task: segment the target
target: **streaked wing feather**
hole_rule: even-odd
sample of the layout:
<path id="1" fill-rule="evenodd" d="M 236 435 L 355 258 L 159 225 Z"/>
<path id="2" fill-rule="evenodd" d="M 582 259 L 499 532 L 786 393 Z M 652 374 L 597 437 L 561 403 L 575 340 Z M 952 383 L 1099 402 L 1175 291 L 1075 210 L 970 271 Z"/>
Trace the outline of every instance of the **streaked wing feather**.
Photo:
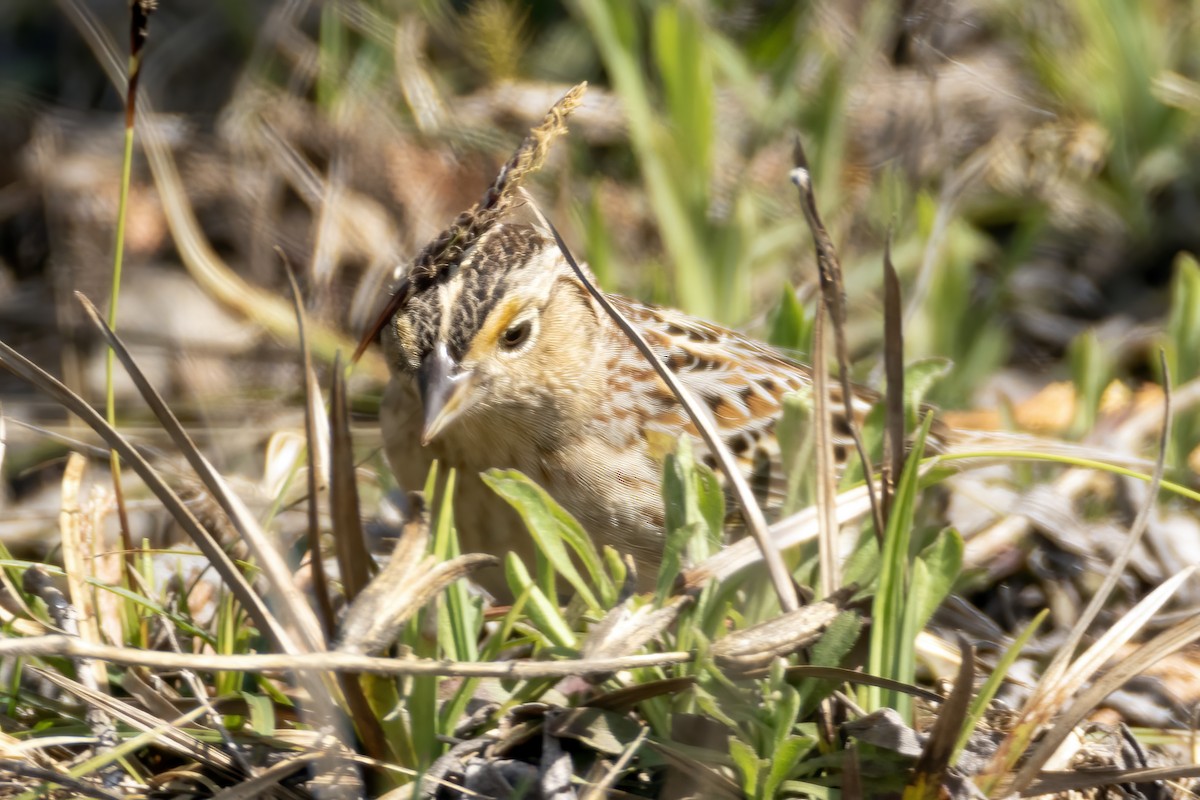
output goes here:
<path id="1" fill-rule="evenodd" d="M 775 427 L 782 413 L 784 395 L 809 390 L 813 383 L 811 369 L 764 345 L 735 332 L 670 309 L 641 304 L 619 296 L 609 296 L 616 307 L 635 324 L 682 383 L 708 406 L 725 443 L 737 458 L 760 503 L 768 514 L 780 510 L 786 497 L 787 483 Z M 674 400 L 663 403 L 646 428 L 672 437 L 682 430 L 697 433 Z M 860 422 L 877 399 L 865 389 L 851 401 L 851 412 Z M 852 444 L 846 423 L 835 420 L 835 443 L 849 448 Z M 698 437 L 695 442 L 696 457 L 713 468 L 716 463 Z M 835 407 L 842 407 L 840 386 L 831 385 Z"/>

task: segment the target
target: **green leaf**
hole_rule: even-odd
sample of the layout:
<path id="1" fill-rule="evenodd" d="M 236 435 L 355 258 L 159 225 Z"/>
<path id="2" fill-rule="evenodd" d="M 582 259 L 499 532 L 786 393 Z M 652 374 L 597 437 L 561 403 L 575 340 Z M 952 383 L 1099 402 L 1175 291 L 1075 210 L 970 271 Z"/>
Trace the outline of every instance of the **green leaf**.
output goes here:
<path id="1" fill-rule="evenodd" d="M 274 709 L 274 704 L 271 698 L 263 695 L 242 691 L 241 695 L 248 706 L 250 726 L 253 731 L 262 737 L 270 737 L 275 735 L 276 729 L 276 723 Z"/>
<path id="2" fill-rule="evenodd" d="M 783 674 L 784 659 L 780 658 L 775 660 L 780 670 L 780 678 L 773 694 L 773 702 L 770 707 L 773 728 L 772 749 L 768 756 L 771 760 L 777 758 L 791 736 L 792 729 L 800 717 L 801 701 L 799 693 L 794 687 L 787 683 Z"/>
<path id="3" fill-rule="evenodd" d="M 811 392 L 785 394 L 782 401 L 782 413 L 777 426 L 777 436 L 781 452 L 782 463 L 787 479 L 787 492 L 783 512 L 785 516 L 815 503 L 815 472 L 813 468 L 813 403 Z"/>
<path id="4" fill-rule="evenodd" d="M 857 641 L 863 626 L 863 622 L 859 614 L 853 611 L 843 611 L 829 625 L 819 640 L 813 645 L 811 653 L 811 663 L 817 666 L 838 667 Z"/>
<path id="5" fill-rule="evenodd" d="M 671 165 L 694 218 L 702 218 L 707 209 L 708 185 L 712 158 L 714 115 L 714 92 L 712 72 L 703 24 L 691 9 L 683 5 L 659 4 L 655 10 L 653 20 L 653 51 L 662 80 L 670 125 L 670 148 L 659 148 L 663 156 Z"/>
<path id="6" fill-rule="evenodd" d="M 933 614 L 949 594 L 961 571 L 964 546 L 962 538 L 954 528 L 943 530 L 923 556 L 916 561 L 914 572 L 910 606 L 913 610 L 912 628 L 917 632 L 921 631 Z"/>
<path id="7" fill-rule="evenodd" d="M 1171 304 L 1166 326 L 1166 336 L 1163 346 L 1173 385 L 1178 386 L 1200 376 L 1200 266 L 1191 254 L 1180 254 L 1175 263 L 1176 272 L 1170 296 Z M 1200 440 L 1200 408 L 1193 407 L 1176 415 L 1170 446 L 1170 463 L 1181 470 L 1185 467 L 1187 458 Z M 1153 360 L 1157 369 L 1158 358 Z"/>
<path id="8" fill-rule="evenodd" d="M 786 781 L 802 758 L 813 748 L 816 742 L 814 738 L 792 735 L 778 746 L 770 761 L 770 765 L 765 780 L 761 797 L 772 798 L 776 797 L 782 784 Z"/>
<path id="9" fill-rule="evenodd" d="M 912 684 L 915 674 L 915 632 L 907 629 L 910 582 L 909 549 L 917 495 L 921 456 L 933 419 L 932 414 L 927 414 L 896 488 L 892 510 L 885 533 L 878 588 L 873 607 L 870 649 L 868 657 L 868 670 L 870 674 Z M 893 708 L 906 720 L 911 719 L 911 698 L 904 694 L 883 690 L 878 687 L 867 687 L 867 711 L 871 712 L 886 707 Z"/>
<path id="10" fill-rule="evenodd" d="M 550 601 L 542 590 L 536 585 L 522 561 L 514 554 L 510 552 L 505 556 L 505 568 L 507 581 L 514 597 L 527 597 L 526 608 L 529 618 L 543 635 L 554 645 L 574 649 L 578 646 L 576 635 L 560 612 L 558 606 Z"/>
<path id="11" fill-rule="evenodd" d="M 730 736 L 729 741 L 730 754 L 742 778 L 741 785 L 744 793 L 749 797 L 757 797 L 761 769 L 763 765 L 753 748 L 736 736 Z"/>
<path id="12" fill-rule="evenodd" d="M 478 659 L 478 636 L 483 620 L 480 600 L 471 597 L 465 581 L 459 579 L 446 588 L 443 602 L 438 604 L 438 618 L 439 640 L 444 649 L 444 657 L 454 661 L 474 661 Z M 434 526 L 433 553 L 440 560 L 450 560 L 460 555 L 461 550 L 453 523 L 453 503 L 449 501 L 453 497 L 456 475 L 455 470 L 449 470 L 443 496 L 445 500 L 440 504 Z"/>
<path id="13" fill-rule="evenodd" d="M 666 533 L 663 549 L 663 558 L 656 583 L 656 597 L 660 603 L 669 595 L 682 565 L 684 552 L 691 563 L 698 563 L 719 550 L 723 535 L 725 512 L 724 493 L 716 476 L 711 470 L 695 462 L 689 440 L 685 436 L 678 441 L 675 452 L 668 453 L 664 461 L 663 491 Z"/>
<path id="14" fill-rule="evenodd" d="M 953 365 L 949 359 L 933 357 L 918 360 L 906 366 L 904 377 L 904 403 L 908 429 L 917 427 L 924 398 L 937 382 L 949 373 Z"/>
<path id="15" fill-rule="evenodd" d="M 421 758 L 417 753 L 410 724 L 412 720 L 409 714 L 394 713 L 396 709 L 404 706 L 406 699 L 400 695 L 397 678 L 389 676 L 364 674 L 356 677 L 361 683 L 364 694 L 373 713 L 383 730 L 391 750 L 395 755 L 399 764 L 410 769 L 417 769 Z"/>
<path id="16" fill-rule="evenodd" d="M 782 350 L 803 353 L 811 352 L 813 328 L 813 317 L 808 314 L 796 296 L 795 290 L 790 283 L 785 283 L 782 289 L 779 303 L 772 315 L 769 324 L 767 340 L 770 344 Z"/>
<path id="17" fill-rule="evenodd" d="M 1180 384 L 1200 375 L 1200 266 L 1194 256 L 1184 252 L 1175 261 L 1175 275 L 1170 296 L 1170 307 L 1166 328 L 1168 337 L 1175 350 L 1173 380 Z"/>
<path id="18" fill-rule="evenodd" d="M 703 521 L 706 535 L 704 541 L 705 547 L 703 552 L 692 552 L 692 559 L 699 561 L 712 555 L 721 549 L 726 515 L 725 496 L 718 477 L 714 471 L 703 464 L 695 464 L 693 475 L 696 503 L 700 516 Z"/>
<path id="19" fill-rule="evenodd" d="M 544 490 L 519 471 L 492 469 L 480 476 L 494 491 L 512 505 L 522 517 L 540 550 L 558 573 L 570 584 L 593 613 L 602 614 L 616 602 L 616 589 L 603 567 L 600 557 L 590 538 L 579 523 Z M 582 563 L 600 593 L 603 605 L 580 574 L 563 543 L 570 546 Z"/>
<path id="20" fill-rule="evenodd" d="M 868 592 L 867 588 L 875 585 L 880 568 L 881 554 L 878 540 L 871 529 L 862 529 L 859 534 L 856 545 L 843 566 L 843 584 L 848 585 L 852 583 L 864 588 L 860 590 L 860 596 Z"/>
<path id="21" fill-rule="evenodd" d="M 845 657 L 852 649 L 858 640 L 863 627 L 863 620 L 857 612 L 844 611 L 837 616 L 811 650 L 810 663 L 815 666 L 839 667 Z M 838 687 L 837 681 L 808 678 L 799 681 L 797 685 L 802 701 L 800 716 L 807 719 L 812 710 Z"/>
<path id="22" fill-rule="evenodd" d="M 1073 340 L 1067 353 L 1071 364 L 1073 382 L 1078 396 L 1071 434 L 1076 437 L 1084 435 L 1094 426 L 1102 394 L 1112 377 L 1114 366 L 1110 355 L 1101 344 L 1094 329 L 1088 329 Z"/>

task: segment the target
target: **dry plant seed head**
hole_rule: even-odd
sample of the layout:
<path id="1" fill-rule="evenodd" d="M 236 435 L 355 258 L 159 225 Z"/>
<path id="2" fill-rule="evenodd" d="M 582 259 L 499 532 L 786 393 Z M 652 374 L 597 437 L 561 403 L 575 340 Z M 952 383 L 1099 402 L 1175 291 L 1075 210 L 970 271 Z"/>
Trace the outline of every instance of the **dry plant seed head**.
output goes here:
<path id="1" fill-rule="evenodd" d="M 454 514 L 464 550 L 533 557 L 533 542 L 515 512 L 477 477 L 489 468 L 518 469 L 537 482 L 582 523 L 599 544 L 609 544 L 636 559 L 642 589 L 653 585 L 661 558 L 664 517 L 661 491 L 662 461 L 682 436 L 688 436 L 698 459 L 711 466 L 715 463 L 678 401 L 622 331 L 590 295 L 548 233 L 512 214 L 520 181 L 544 160 L 549 143 L 564 131 L 563 118 L 580 100 L 579 86 L 556 105 L 505 166 L 480 203 L 427 246 L 403 279 L 381 325 L 384 350 L 392 376 L 380 410 L 386 456 L 404 489 L 420 489 L 434 460 L 459 472 Z M 686 388 L 704 403 L 767 516 L 778 516 L 787 492 L 776 428 L 785 394 L 811 391 L 811 370 L 759 342 L 679 312 L 609 296 Z M 833 387 L 835 455 L 842 462 L 852 446 L 846 412 L 861 419 L 877 400 L 868 390 L 855 390 L 847 403 Z M 488 589 L 506 592 L 497 570 L 491 577 L 480 575 Z"/>
<path id="2" fill-rule="evenodd" d="M 358 359 L 370 343 L 376 340 L 386 324 L 413 295 L 427 290 L 461 260 L 465 251 L 498 222 L 502 215 L 510 209 L 524 178 L 541 167 L 554 140 L 566 132 L 566 118 L 581 104 L 588 85 L 584 82 L 573 87 L 551 108 L 540 125 L 531 131 L 501 170 L 478 204 L 459 216 L 450 226 L 424 248 L 408 271 L 402 276 L 391 298 L 373 326 L 364 335 L 352 358 L 352 362 Z"/>

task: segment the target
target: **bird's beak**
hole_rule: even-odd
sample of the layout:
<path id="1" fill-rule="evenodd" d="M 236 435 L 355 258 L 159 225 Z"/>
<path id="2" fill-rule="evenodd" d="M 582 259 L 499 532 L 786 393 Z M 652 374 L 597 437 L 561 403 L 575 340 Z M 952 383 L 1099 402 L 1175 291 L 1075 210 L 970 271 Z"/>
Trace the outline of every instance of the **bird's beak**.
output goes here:
<path id="1" fill-rule="evenodd" d="M 417 374 L 418 385 L 424 409 L 424 422 L 422 445 L 426 445 L 453 421 L 474 404 L 476 397 L 474 390 L 474 371 L 464 370 L 452 360 L 444 343 L 439 343 L 436 348 L 424 357 Z"/>

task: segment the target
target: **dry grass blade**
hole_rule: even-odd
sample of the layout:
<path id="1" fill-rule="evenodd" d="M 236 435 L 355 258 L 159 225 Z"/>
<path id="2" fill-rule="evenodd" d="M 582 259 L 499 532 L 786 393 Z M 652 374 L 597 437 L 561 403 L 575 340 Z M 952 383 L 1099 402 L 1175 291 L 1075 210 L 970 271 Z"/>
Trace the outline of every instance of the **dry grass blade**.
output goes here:
<path id="1" fill-rule="evenodd" d="M 72 791 L 83 797 L 97 798 L 99 800 L 122 800 L 127 796 L 112 793 L 92 784 L 58 771 L 10 759 L 0 759 L 0 775 L 6 775 L 9 779 L 22 778 L 47 782 Z"/>
<path id="2" fill-rule="evenodd" d="M 320 614 L 325 641 L 333 640 L 335 621 L 330 586 L 320 545 L 319 500 L 322 478 L 333 465 L 328 444 L 328 424 L 318 425 L 326 421 L 320 397 L 320 391 L 307 341 L 307 327 L 299 287 L 289 263 L 284 259 L 295 310 L 305 382 L 305 420 L 307 473 L 306 478 L 308 498 L 307 513 L 309 561 L 313 576 L 313 588 Z M 338 675 L 339 683 L 355 728 L 367 753 L 377 759 L 386 758 L 390 753 L 384 732 L 359 682 L 347 675 Z M 278 776 L 264 783 L 262 775 L 222 794 L 257 786 L 265 788 L 288 774 L 274 769 Z M 369 564 L 370 560 L 364 545 L 360 564 Z M 345 435 L 349 436 L 343 399 L 341 421 L 347 424 Z M 341 377 L 341 371 L 336 357 L 334 375 Z M 351 463 L 350 470 L 352 492 L 354 467 Z M 338 505 L 334 502 L 335 520 Z M 355 492 L 355 508 L 357 512 L 357 496 Z M 230 796 L 256 796 L 251 794 Z M 361 526 L 358 537 L 361 543 Z"/>
<path id="3" fill-rule="evenodd" d="M 636 738 L 628 745 L 617 760 L 607 772 L 602 780 L 591 786 L 581 796 L 581 800 L 601 800 L 609 796 L 609 792 L 623 771 L 646 740 L 649 734 L 649 727 L 643 727 Z"/>
<path id="4" fill-rule="evenodd" d="M 332 639 L 335 620 L 329 583 L 320 545 L 319 504 L 319 478 L 326 470 L 317 466 L 329 463 L 325 457 L 328 452 L 317 429 L 317 421 L 323 418 L 319 387 L 308 346 L 306 320 L 298 284 L 291 266 L 284 257 L 283 261 L 291 290 L 298 334 L 305 388 L 305 424 L 307 472 L 306 479 L 308 499 L 307 514 L 309 563 L 313 576 L 313 588 L 326 641 Z"/>
<path id="5" fill-rule="evenodd" d="M 795 587 L 778 550 L 771 540 L 767 523 L 748 483 L 740 470 L 734 457 L 721 439 L 707 410 L 683 385 L 658 357 L 645 339 L 595 286 L 574 258 L 557 230 L 541 211 L 532 198 L 526 195 L 528 203 L 543 226 L 551 232 L 560 251 L 590 295 L 618 325 L 670 389 L 700 433 L 710 452 L 714 454 L 738 502 L 739 509 L 748 529 L 761 551 L 782 609 L 786 612 L 797 610 L 799 603 Z"/>
<path id="6" fill-rule="evenodd" d="M 300 636 L 306 650 L 320 650 L 326 647 L 320 624 L 293 579 L 292 571 L 240 499 L 232 492 L 227 483 L 202 454 L 163 399 L 145 377 L 125 346 L 101 318 L 95 306 L 81 293 L 75 294 L 112 349 L 157 419 L 249 548 L 272 588 L 291 626 Z"/>
<path id="7" fill-rule="evenodd" d="M 610 610 L 601 621 L 590 629 L 581 649 L 581 655 L 586 658 L 613 657 L 624 655 L 635 651 L 661 634 L 674 622 L 682 610 L 690 604 L 690 597 L 676 597 L 661 608 L 655 609 L 649 605 L 642 606 L 634 611 L 630 611 L 632 597 Z"/>
<path id="8" fill-rule="evenodd" d="M 1054 726 L 1039 743 L 1038 747 L 1009 787 L 1010 791 L 1023 794 L 1038 776 L 1038 770 L 1063 742 L 1071 732 L 1102 700 L 1131 679 L 1175 652 L 1194 643 L 1200 636 L 1200 619 L 1193 619 L 1175 626 L 1138 648 L 1132 655 L 1124 658 L 1105 675 L 1079 694 L 1078 698 L 1057 718 Z M 1036 757 L 1037 763 L 1031 770 L 1028 766 Z"/>
<path id="9" fill-rule="evenodd" d="M 108 459 L 110 454 L 109 448 L 87 443 L 83 441 L 48 428 L 15 418 L 6 418 L 0 413 L 0 469 L 3 467 L 4 439 L 4 426 L 8 421 L 19 427 L 63 445 L 68 449 L 97 460 Z M 0 404 L 0 412 L 2 411 L 2 404 Z"/>
<path id="10" fill-rule="evenodd" d="M 842 797 L 849 798 L 861 798 L 865 797 L 860 763 L 857 746 L 848 746 L 845 751 L 843 762 L 842 781 Z"/>
<path id="11" fill-rule="evenodd" d="M 57 634 L 37 637 L 0 639 L 0 657 L 34 656 L 80 658 L 94 658 L 112 663 L 163 669 L 187 669 L 238 672 L 350 672 L 384 675 L 428 675 L 448 677 L 516 679 L 520 680 L 595 675 L 646 667 L 661 667 L 695 661 L 695 653 L 677 651 L 600 659 L 566 659 L 557 661 L 457 662 L 409 658 L 398 659 L 374 657 L 338 651 L 296 655 L 276 654 L 223 655 L 164 652 L 86 643 L 74 638 Z"/>
<path id="12" fill-rule="evenodd" d="M 272 639 L 282 649 L 290 651 L 294 649 L 291 639 L 252 588 L 231 559 L 176 494 L 132 445 L 103 419 L 90 405 L 60 382 L 0 341 L 0 364 L 51 397 L 78 417 L 120 454 L 209 560 L 262 633 Z"/>
<path id="13" fill-rule="evenodd" d="M 899 477 L 903 468 L 906 438 L 904 400 L 904 373 L 903 318 L 900 283 L 891 256 L 891 236 L 886 241 L 883 261 L 884 281 L 884 364 L 886 383 L 885 408 L 885 447 L 882 480 L 882 503 L 885 523 L 890 512 L 894 483 Z"/>
<path id="14" fill-rule="evenodd" d="M 634 684 L 595 696 L 587 700 L 586 707 L 611 711 L 619 713 L 627 713 L 644 701 L 657 697 L 677 694 L 696 684 L 696 675 L 686 675 Z"/>
<path id="15" fill-rule="evenodd" d="M 846 597 L 844 596 L 807 605 L 730 634 L 713 644 L 710 651 L 715 664 L 726 671 L 740 673 L 766 668 L 777 658 L 787 656 L 815 642 L 840 613 Z"/>
<path id="16" fill-rule="evenodd" d="M 1159 354 L 1164 377 L 1163 386 L 1164 409 L 1157 458 L 1146 502 L 1140 510 L 1124 547 L 1102 584 L 1052 661 L 1026 705 L 1027 713 L 1013 734 L 1028 726 L 1037 727 L 1059 708 L 1131 637 L 1190 574 L 1192 570 L 1185 570 L 1160 586 L 1106 632 L 1098 641 L 1072 664 L 1071 659 L 1077 646 L 1115 588 L 1148 524 L 1164 474 L 1166 453 L 1172 423 L 1170 381 L 1164 355 Z M 1027 760 L 1013 782 L 1017 791 L 1033 782 L 1038 770 L 1049 760 L 1057 746 L 1050 747 L 1047 743 L 1057 739 L 1060 744 L 1077 721 L 1060 718 Z M 1000 757 L 1015 758 L 1015 742 L 1010 737 L 997 753 L 992 769 L 1000 770 Z"/>
<path id="17" fill-rule="evenodd" d="M 850 380 L 849 358 L 844 328 L 846 323 L 845 293 L 840 265 L 835 248 L 818 212 L 811 175 L 801 141 L 797 138 L 794 150 L 794 160 L 797 166 L 791 173 L 793 182 L 799 187 L 802 210 L 813 236 L 817 257 L 819 279 L 823 301 L 829 313 L 834 335 L 834 346 L 839 368 L 839 377 L 846 406 L 846 421 L 862 465 L 877 536 L 882 542 L 884 530 L 882 513 L 877 499 L 871 465 L 864 446 L 858 424 L 849 408 L 850 400 L 854 395 Z"/>
<path id="18" fill-rule="evenodd" d="M 144 732 L 155 731 L 158 735 L 158 743 L 184 756 L 195 760 L 220 773 L 227 779 L 236 779 L 240 777 L 236 764 L 230 755 L 199 740 L 171 722 L 157 717 L 120 700 L 92 690 L 73 680 L 49 671 L 33 668 L 35 673 L 61 689 L 77 696 L 84 702 L 101 708 L 131 727 Z M 204 708 L 198 707 L 187 716 L 198 716 L 204 712 Z"/>
<path id="19" fill-rule="evenodd" d="M 42 600 L 54 623 L 67 635 L 94 644 L 102 642 L 95 612 L 94 597 L 87 582 L 91 553 L 89 523 L 78 501 L 86 460 L 77 454 L 70 454 L 63 478 L 63 495 L 60 514 L 64 566 L 70 598 L 65 597 L 46 572 L 36 566 L 24 571 L 23 584 L 26 591 Z M 96 752 L 109 752 L 117 739 L 116 730 L 111 718 L 99 704 L 90 703 L 85 706 L 85 720 L 94 737 Z M 100 661 L 86 658 L 77 658 L 74 665 L 82 687 L 96 694 L 103 694 L 108 692 L 107 666 Z M 110 764 L 106 772 L 111 771 L 118 780 L 119 767 Z"/>
<path id="20" fill-rule="evenodd" d="M 1067 709 L 1056 716 L 1054 724 L 1041 739 L 1014 779 L 1010 789 L 1019 792 L 1035 780 L 1038 772 L 1072 731 L 1098 703 L 1130 679 L 1175 651 L 1200 637 L 1200 620 L 1192 620 L 1176 625 L 1140 647 L 1132 654 L 1123 656 L 1110 671 L 1076 695 L 1076 690 L 1085 685 L 1097 669 L 1115 656 L 1120 647 L 1149 621 L 1158 610 L 1195 571 L 1196 567 L 1189 567 L 1165 582 L 1130 611 L 1068 670 L 1056 690 L 1041 697 L 1041 705 L 1033 707 L 1034 720 L 1039 722 L 1049 718 L 1074 696 L 1074 700 Z M 1018 724 L 1023 727 L 1030 724 L 1028 716 Z M 996 758 L 1005 753 L 1006 747 L 1002 747 Z"/>
<path id="21" fill-rule="evenodd" d="M 362 654 L 378 653 L 391 645 L 400 629 L 414 614 L 447 585 L 480 567 L 496 564 L 498 560 L 493 556 L 482 554 L 467 554 L 442 563 L 426 552 L 429 538 L 428 520 L 418 495 L 411 495 L 410 514 L 387 566 L 359 594 L 343 620 L 338 649 L 343 652 Z"/>
<path id="22" fill-rule="evenodd" d="M 61 536 L 63 565 L 67 578 L 68 591 L 74 612 L 71 616 L 77 634 L 86 641 L 97 643 L 102 641 L 96 611 L 95 595 L 87 580 L 93 576 L 94 530 L 90 530 L 84 511 L 79 502 L 79 496 L 87 462 L 83 456 L 72 452 L 68 458 L 62 481 L 62 497 L 59 516 Z M 79 664 L 78 674 L 82 683 L 93 691 L 106 691 L 108 680 L 107 669 L 102 662 L 87 662 Z M 89 722 L 94 729 L 110 727 L 107 716 L 89 709 Z"/>
<path id="23" fill-rule="evenodd" d="M 1165 471 L 1166 454 L 1170 439 L 1173 419 L 1170 377 L 1164 353 L 1160 351 L 1160 364 L 1163 376 L 1163 405 L 1158 452 L 1146 501 L 1140 509 L 1122 549 L 1099 588 L 1044 673 L 1043 685 L 1050 687 L 1071 680 L 1067 676 L 1068 666 L 1079 644 L 1124 574 L 1125 569 L 1147 529 L 1151 512 L 1154 508 Z"/>
<path id="24" fill-rule="evenodd" d="M 288 757 L 246 780 L 213 795 L 212 800 L 254 800 L 265 796 L 281 782 L 326 757 L 324 752 L 310 752 Z"/>
<path id="25" fill-rule="evenodd" d="M 331 432 L 330 501 L 335 549 L 346 601 L 353 601 L 370 580 L 369 567 L 373 562 L 366 546 L 362 524 L 356 480 L 356 468 L 350 431 L 345 379 L 339 354 L 333 364 L 329 424 Z"/>
<path id="26" fill-rule="evenodd" d="M 960 638 L 960 667 L 952 691 L 939 708 L 937 718 L 914 770 L 905 793 L 907 799 L 925 798 L 933 800 L 941 796 L 947 771 L 953 766 L 950 761 L 962 728 L 966 720 L 974 683 L 974 648 Z"/>
<path id="27" fill-rule="evenodd" d="M 813 355 L 814 429 L 816 461 L 816 506 L 818 526 L 818 545 L 820 584 L 822 592 L 827 595 L 837 590 L 840 584 L 837 541 L 838 526 L 836 517 L 837 495 L 836 487 L 837 473 L 834 451 L 826 341 L 825 334 L 828 313 L 824 305 L 818 305 L 813 329 Z"/>
<path id="28" fill-rule="evenodd" d="M 932 691 L 910 684 L 895 680 L 867 674 L 861 671 L 838 667 L 826 667 L 810 665 L 797 665 L 786 668 L 785 673 L 789 681 L 811 678 L 826 680 L 847 684 L 878 687 L 892 691 L 900 692 L 935 703 L 943 702 L 944 698 Z M 746 678 L 765 678 L 768 673 L 764 672 L 746 674 Z"/>
<path id="29" fill-rule="evenodd" d="M 1002 782 L 1025 752 L 1033 737 L 1053 717 L 1054 725 L 1040 738 L 1038 748 L 1028 757 L 1009 790 L 1016 791 L 1032 782 L 1038 771 L 1090 710 L 1116 688 L 1155 662 L 1200 636 L 1200 621 L 1189 621 L 1170 629 L 1122 659 L 1107 674 L 1090 686 L 1083 688 L 1101 666 L 1113 658 L 1124 644 L 1143 627 L 1197 568 L 1188 567 L 1161 585 L 1140 602 L 1078 659 L 1054 686 L 1044 687 L 1041 683 L 1026 704 L 1021 717 L 992 758 L 978 784 L 988 793 Z M 1075 697 L 1074 701 L 1065 713 L 1061 709 Z"/>
<path id="30" fill-rule="evenodd" d="M 1180 766 L 1121 770 L 1105 769 L 1056 773 L 1042 773 L 1037 782 L 1018 793 L 1022 797 L 1029 797 L 1053 795 L 1057 797 L 1128 796 L 1122 793 L 1098 794 L 1094 795 L 1086 791 L 1119 785 L 1158 783 L 1200 777 L 1200 765 Z M 1191 797 L 1195 794 L 1180 794 L 1179 797 Z"/>

